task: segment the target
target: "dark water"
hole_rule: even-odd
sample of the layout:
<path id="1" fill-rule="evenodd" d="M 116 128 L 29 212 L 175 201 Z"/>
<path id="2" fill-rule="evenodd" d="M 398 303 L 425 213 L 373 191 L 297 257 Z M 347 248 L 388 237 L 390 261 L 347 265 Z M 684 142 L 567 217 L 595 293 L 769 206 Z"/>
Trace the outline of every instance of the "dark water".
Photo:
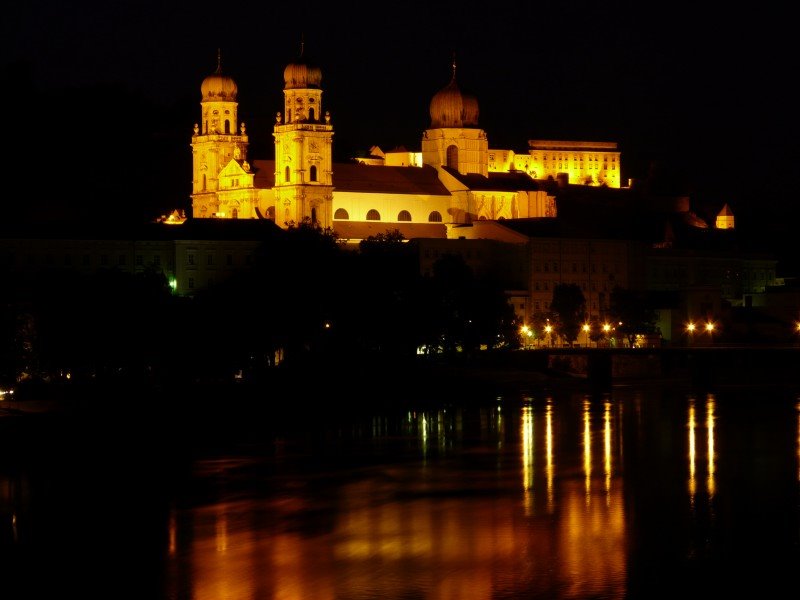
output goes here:
<path id="1" fill-rule="evenodd" d="M 427 600 L 651 598 L 797 597 L 800 592 L 800 394 L 792 391 L 747 389 L 702 393 L 645 387 L 616 389 L 600 396 L 571 391 L 446 398 L 420 409 L 396 408 L 345 413 L 277 410 L 251 413 L 245 422 L 235 419 L 205 408 L 205 418 L 175 416 L 163 420 L 149 400 L 88 419 L 77 416 L 2 426 L 0 465 L 0 598 L 281 599 L 423 599 Z"/>

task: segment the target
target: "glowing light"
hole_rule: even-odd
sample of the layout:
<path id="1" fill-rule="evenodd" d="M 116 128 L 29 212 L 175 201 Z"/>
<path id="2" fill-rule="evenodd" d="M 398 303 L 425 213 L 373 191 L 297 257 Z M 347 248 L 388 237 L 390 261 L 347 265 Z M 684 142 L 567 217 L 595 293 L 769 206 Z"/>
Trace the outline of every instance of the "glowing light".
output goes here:
<path id="1" fill-rule="evenodd" d="M 168 284 L 172 291 L 175 292 L 177 288 L 177 279 L 174 277 L 170 277 L 168 281 Z"/>
<path id="2" fill-rule="evenodd" d="M 705 326 L 706 331 L 710 333 L 714 331 L 715 327 L 714 323 L 710 322 L 707 322 Z"/>
<path id="3" fill-rule="evenodd" d="M 606 333 L 608 333 L 610 331 L 611 327 L 609 323 L 604 323 L 602 327 L 603 331 Z"/>
<path id="4" fill-rule="evenodd" d="M 686 330 L 690 333 L 692 333 L 695 331 L 696 327 L 696 326 L 693 322 L 689 322 L 686 326 Z"/>
<path id="5" fill-rule="evenodd" d="M 548 324 L 544 327 L 544 331 L 548 334 L 549 334 L 552 332 L 553 328 L 552 326 Z"/>
<path id="6" fill-rule="evenodd" d="M 583 324 L 582 329 L 584 332 L 588 333 L 590 330 L 590 325 L 588 324 Z"/>

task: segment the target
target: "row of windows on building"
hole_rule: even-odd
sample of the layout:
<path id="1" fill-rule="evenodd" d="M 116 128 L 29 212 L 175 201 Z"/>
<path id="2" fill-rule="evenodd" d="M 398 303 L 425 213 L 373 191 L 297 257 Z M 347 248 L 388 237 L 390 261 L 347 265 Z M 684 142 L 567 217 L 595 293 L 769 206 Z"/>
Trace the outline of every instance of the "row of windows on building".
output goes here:
<path id="1" fill-rule="evenodd" d="M 591 292 L 596 293 L 600 291 L 605 292 L 610 292 L 609 288 L 614 286 L 606 282 L 599 284 L 592 281 L 588 286 L 586 282 L 572 282 L 580 287 L 583 292 Z M 543 291 L 547 292 L 551 290 L 550 282 L 546 281 L 534 281 L 534 291 Z M 567 284 L 571 282 L 553 282 L 552 283 L 553 290 L 558 284 Z M 613 278 L 611 280 L 613 283 Z"/>
<path id="2" fill-rule="evenodd" d="M 65 254 L 58 260 L 54 254 L 37 255 L 27 254 L 24 259 L 24 265 L 35 266 L 41 259 L 41 263 L 46 266 L 84 266 L 91 267 L 95 263 L 93 254 L 85 254 L 79 255 Z M 108 253 L 102 253 L 97 256 L 96 264 L 100 266 L 115 266 L 124 267 L 128 266 L 128 254 L 118 254 L 115 261 Z M 158 267 L 162 266 L 162 256 L 154 255 L 147 264 Z M 17 264 L 17 256 L 13 253 L 9 253 L 6 257 L 6 265 L 11 266 Z M 134 266 L 145 266 L 145 255 L 137 254 L 134 258 Z M 170 258 L 166 263 L 170 268 L 174 267 L 174 261 Z"/>
<path id="3" fill-rule="evenodd" d="M 550 308 L 550 303 L 546 302 L 534 301 L 534 312 L 548 311 Z M 598 310 L 598 301 L 593 301 L 588 303 L 586 307 L 590 309 L 590 311 L 594 312 Z"/>
<path id="4" fill-rule="evenodd" d="M 26 254 L 22 263 L 32 267 L 39 263 L 45 266 L 63 266 L 67 267 L 78 266 L 90 267 L 95 265 L 103 267 L 109 266 L 128 267 L 128 254 L 118 254 L 115 259 L 107 253 L 102 253 L 98 255 L 88 254 L 77 255 L 65 254 L 60 259 L 53 254 L 38 255 L 34 254 Z M 171 256 L 165 260 L 161 255 L 156 254 L 146 258 L 144 254 L 136 254 L 132 263 L 137 267 L 151 266 L 160 267 L 165 266 L 170 269 L 174 269 L 175 263 Z M 8 266 L 19 264 L 15 253 L 7 253 L 3 262 Z M 199 262 L 195 253 L 189 252 L 187 256 L 187 266 L 197 266 Z M 224 266 L 234 266 L 235 261 L 233 254 L 225 254 L 224 259 Z M 205 259 L 205 264 L 212 267 L 215 263 L 215 258 L 213 254 L 206 254 Z M 246 255 L 244 259 L 245 264 L 250 265 L 252 256 Z"/>
<path id="5" fill-rule="evenodd" d="M 187 255 L 187 266 L 195 266 L 200 265 L 196 253 L 190 251 Z M 234 256 L 231 254 L 226 254 L 224 260 L 225 266 L 234 266 Z M 206 260 L 205 263 L 207 266 L 211 266 L 215 265 L 214 255 L 209 253 L 205 255 Z M 251 264 L 252 257 L 249 255 L 245 255 L 245 264 L 247 265 Z"/>
<path id="6" fill-rule="evenodd" d="M 541 262 L 536 261 L 534 264 L 534 271 L 548 273 L 569 272 L 566 264 L 561 267 L 559 261 L 545 262 Z M 614 264 L 610 266 L 604 263 L 599 266 L 603 274 L 612 273 L 619 273 L 619 264 Z M 572 262 L 571 269 L 571 273 L 588 273 L 588 267 L 586 263 L 580 264 Z M 595 263 L 591 263 L 591 273 L 595 275 L 598 271 L 598 265 Z"/>
<path id="7" fill-rule="evenodd" d="M 333 218 L 337 220 L 349 220 L 349 212 L 343 208 L 340 208 L 335 211 Z M 398 213 L 396 221 L 405 222 L 412 222 L 411 212 L 403 210 Z M 366 214 L 366 220 L 371 220 L 378 221 L 382 220 L 380 213 L 374 209 L 370 209 Z M 442 216 L 440 212 L 436 211 L 431 211 L 428 216 L 428 222 L 442 222 Z"/>

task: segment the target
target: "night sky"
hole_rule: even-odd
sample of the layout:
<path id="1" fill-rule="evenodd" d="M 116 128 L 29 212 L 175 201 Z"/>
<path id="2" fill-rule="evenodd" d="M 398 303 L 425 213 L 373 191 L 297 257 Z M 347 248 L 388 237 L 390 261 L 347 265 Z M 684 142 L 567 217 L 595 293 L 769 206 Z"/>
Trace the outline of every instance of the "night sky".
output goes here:
<path id="1" fill-rule="evenodd" d="M 250 158 L 272 158 L 273 115 L 282 108 L 283 68 L 299 55 L 301 37 L 305 42 L 305 57 L 322 68 L 325 107 L 332 115 L 336 159 L 344 160 L 377 144 L 386 149 L 401 145 L 418 150 L 422 131 L 429 126 L 428 105 L 432 95 L 449 82 L 451 58 L 455 51 L 459 87 L 479 98 L 481 127 L 487 131 L 490 147 L 526 152 L 528 138 L 618 141 L 623 157 L 623 177 L 641 178 L 652 172 L 666 173 L 700 202 L 729 202 L 737 215 L 798 210 L 789 198 L 798 167 L 793 18 L 753 4 L 740 11 L 730 2 L 713 9 L 700 2 L 640 3 L 598 2 L 421 3 L 416 0 L 394 3 L 230 3 L 227 15 L 207 1 L 163 3 L 150 0 L 64 3 L 49 0 L 13 4 L 3 20 L 5 91 L 16 89 L 43 98 L 25 117 L 23 131 L 42 138 L 28 144 L 27 151 L 46 159 L 62 154 L 51 133 L 68 131 L 74 148 L 99 149 L 94 158 L 110 172 L 135 160 L 141 177 L 158 184 L 153 202 L 159 207 L 187 205 L 190 188 L 190 138 L 193 123 L 199 120 L 200 82 L 216 68 L 217 47 L 221 49 L 223 69 L 239 86 L 239 113 L 251 137 Z M 54 98 L 68 98 L 68 114 L 53 113 Z M 136 117 L 132 112 L 139 102 L 153 107 L 149 117 Z M 95 191 L 99 197 L 111 190 L 113 177 L 107 173 L 105 187 Z"/>

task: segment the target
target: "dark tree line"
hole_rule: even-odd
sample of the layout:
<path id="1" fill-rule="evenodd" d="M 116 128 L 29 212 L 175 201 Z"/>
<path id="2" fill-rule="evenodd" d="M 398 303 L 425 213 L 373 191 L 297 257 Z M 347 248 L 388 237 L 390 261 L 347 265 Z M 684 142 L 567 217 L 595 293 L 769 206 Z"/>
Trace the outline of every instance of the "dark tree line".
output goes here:
<path id="1" fill-rule="evenodd" d="M 162 380 L 229 379 L 236 373 L 259 373 L 278 365 L 335 365 L 341 368 L 367 361 L 400 361 L 414 357 L 420 348 L 433 353 L 450 354 L 516 347 L 518 324 L 498 282 L 477 279 L 460 257 L 446 255 L 435 264 L 433 276 L 421 276 L 417 251 L 395 231 L 364 240 L 357 251 L 343 248 L 332 232 L 304 223 L 262 242 L 251 268 L 189 298 L 173 295 L 163 274 L 153 271 L 134 275 L 111 269 L 86 275 L 67 270 L 46 272 L 32 281 L 9 286 L 2 305 L 2 355 L 5 379 L 24 377 L 116 378 L 126 377 Z"/>

